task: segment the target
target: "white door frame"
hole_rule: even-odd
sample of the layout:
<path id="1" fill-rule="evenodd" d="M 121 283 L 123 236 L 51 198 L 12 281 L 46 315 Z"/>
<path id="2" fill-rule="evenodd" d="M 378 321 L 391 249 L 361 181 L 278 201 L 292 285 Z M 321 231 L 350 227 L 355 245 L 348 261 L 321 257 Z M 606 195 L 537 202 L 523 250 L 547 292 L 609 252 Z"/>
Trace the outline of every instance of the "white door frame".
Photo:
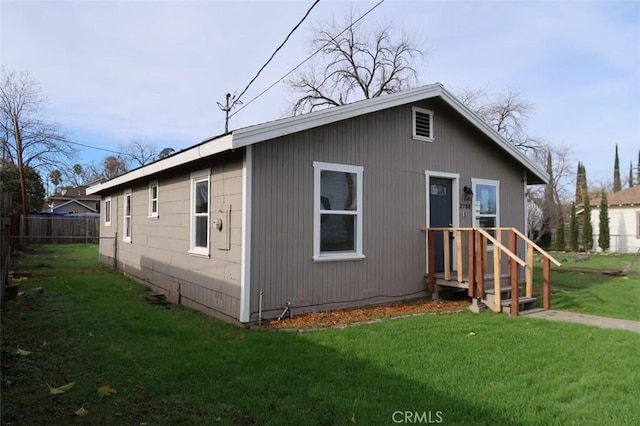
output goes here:
<path id="1" fill-rule="evenodd" d="M 452 179 L 452 226 L 455 228 L 459 227 L 460 215 L 459 202 L 459 188 L 460 174 L 455 173 L 425 170 L 426 217 L 426 227 L 430 227 L 430 192 L 429 181 L 431 177 L 438 178 Z M 456 250 L 452 250 L 453 254 L 452 259 L 452 267 L 457 265 L 457 255 Z M 428 256 L 427 254 L 425 262 L 426 267 L 425 272 L 428 272 Z M 425 239 L 426 243 L 426 253 L 428 253 L 428 233 Z"/>

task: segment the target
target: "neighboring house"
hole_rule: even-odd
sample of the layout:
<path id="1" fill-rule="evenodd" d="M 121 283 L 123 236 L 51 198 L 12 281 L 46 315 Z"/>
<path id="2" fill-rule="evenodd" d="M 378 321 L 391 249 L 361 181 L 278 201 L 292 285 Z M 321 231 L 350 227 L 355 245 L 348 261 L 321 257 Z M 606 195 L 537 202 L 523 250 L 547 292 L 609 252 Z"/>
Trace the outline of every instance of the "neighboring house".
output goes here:
<path id="1" fill-rule="evenodd" d="M 240 129 L 208 140 L 163 159 L 89 188 L 88 193 L 102 196 L 100 257 L 104 261 L 167 295 L 169 299 L 212 314 L 244 323 L 278 316 L 289 302 L 294 313 L 385 302 L 427 295 L 425 280 L 427 256 L 424 226 L 484 227 L 509 226 L 525 231 L 525 194 L 527 185 L 546 183 L 546 173 L 470 111 L 439 83 L 390 95 Z"/>
<path id="2" fill-rule="evenodd" d="M 630 188 L 608 194 L 607 196 L 610 236 L 610 252 L 625 253 L 636 253 L 640 247 L 640 186 L 635 186 Z M 601 198 L 596 198 L 589 203 L 592 207 L 591 214 L 591 220 L 594 233 L 594 249 L 601 250 L 598 246 L 599 227 L 600 219 L 600 210 Z"/>
<path id="3" fill-rule="evenodd" d="M 47 212 L 58 214 L 77 214 L 99 213 L 101 198 L 99 195 L 86 195 L 87 186 L 80 186 L 62 189 L 48 198 L 47 207 Z"/>

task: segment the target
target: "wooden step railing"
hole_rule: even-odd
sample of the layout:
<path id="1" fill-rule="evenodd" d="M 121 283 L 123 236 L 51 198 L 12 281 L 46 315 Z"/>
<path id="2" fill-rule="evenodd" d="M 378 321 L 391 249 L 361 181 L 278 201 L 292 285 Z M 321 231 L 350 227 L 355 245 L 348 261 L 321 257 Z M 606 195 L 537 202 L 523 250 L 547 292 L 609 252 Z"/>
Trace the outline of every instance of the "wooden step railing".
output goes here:
<path id="1" fill-rule="evenodd" d="M 497 227 L 495 228 L 422 228 L 427 234 L 427 273 L 429 290 L 434 293 L 436 283 L 435 260 L 436 250 L 435 243 L 437 231 L 443 234 L 444 279 L 452 282 L 451 235 L 455 241 L 456 275 L 455 280 L 462 284 L 467 276 L 469 297 L 483 298 L 485 294 L 485 275 L 488 268 L 490 242 L 493 251 L 492 260 L 495 311 L 501 311 L 500 283 L 503 267 L 502 259 L 506 255 L 506 272 L 509 277 L 511 292 L 511 316 L 519 315 L 519 266 L 525 269 L 525 297 L 533 297 L 533 269 L 535 251 L 541 255 L 543 266 L 543 307 L 550 310 L 551 263 L 562 266 L 557 260 L 515 228 L 511 227 Z M 517 255 L 519 239 L 525 243 L 525 260 Z"/>

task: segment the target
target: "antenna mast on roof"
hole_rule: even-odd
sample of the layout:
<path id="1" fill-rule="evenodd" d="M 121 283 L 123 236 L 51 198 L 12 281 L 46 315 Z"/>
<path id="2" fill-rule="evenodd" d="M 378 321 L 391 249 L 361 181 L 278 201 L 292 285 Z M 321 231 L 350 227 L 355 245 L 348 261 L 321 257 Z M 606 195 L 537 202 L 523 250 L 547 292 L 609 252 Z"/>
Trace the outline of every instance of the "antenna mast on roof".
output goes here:
<path id="1" fill-rule="evenodd" d="M 225 134 L 229 132 L 228 127 L 229 117 L 229 113 L 231 109 L 237 105 L 243 103 L 238 99 L 236 97 L 236 93 L 232 94 L 228 93 L 225 95 L 226 101 L 225 105 L 220 104 L 222 103 L 217 102 L 218 107 L 225 113 Z"/>

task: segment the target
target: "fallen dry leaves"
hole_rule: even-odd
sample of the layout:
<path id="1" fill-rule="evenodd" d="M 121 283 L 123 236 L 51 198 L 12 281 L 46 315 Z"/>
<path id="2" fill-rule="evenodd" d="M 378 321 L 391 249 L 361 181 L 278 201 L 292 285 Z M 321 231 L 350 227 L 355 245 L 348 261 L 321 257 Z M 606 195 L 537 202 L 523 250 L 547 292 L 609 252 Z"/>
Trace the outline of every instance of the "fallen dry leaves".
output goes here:
<path id="1" fill-rule="evenodd" d="M 344 309 L 320 312 L 315 312 L 297 315 L 292 318 L 285 318 L 279 321 L 275 320 L 268 323 L 267 327 L 302 329 L 307 329 L 333 327 L 338 327 L 379 320 L 425 313 L 436 314 L 446 314 L 460 311 L 468 308 L 469 302 L 465 300 L 448 301 L 442 300 L 437 301 L 431 300 L 420 300 L 411 302 L 400 302 L 360 308 Z"/>

